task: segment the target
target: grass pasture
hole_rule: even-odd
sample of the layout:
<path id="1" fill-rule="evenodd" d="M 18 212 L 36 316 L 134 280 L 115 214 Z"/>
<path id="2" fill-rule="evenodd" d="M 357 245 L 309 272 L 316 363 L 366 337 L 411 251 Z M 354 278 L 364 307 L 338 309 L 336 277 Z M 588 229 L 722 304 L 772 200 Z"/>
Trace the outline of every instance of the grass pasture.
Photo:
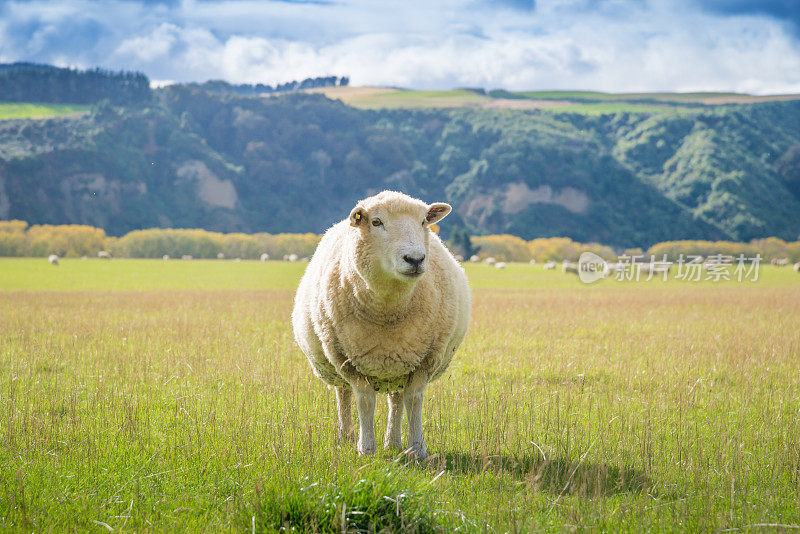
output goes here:
<path id="1" fill-rule="evenodd" d="M 47 118 L 56 116 L 67 115 L 89 112 L 90 106 L 84 105 L 42 103 L 43 104 L 31 103 L 0 103 L 0 120 L 17 119 L 34 119 Z"/>
<path id="2" fill-rule="evenodd" d="M 627 112 L 651 114 L 669 112 L 690 113 L 698 106 L 711 106 L 729 104 L 747 104 L 761 102 L 800 99 L 800 95 L 751 95 L 736 93 L 716 93 L 712 92 L 692 93 L 608 93 L 589 91 L 533 91 L 511 92 L 500 90 L 483 94 L 467 89 L 443 90 L 414 90 L 395 88 L 369 87 L 347 87 L 314 88 L 308 91 L 321 93 L 332 99 L 337 99 L 349 105 L 363 109 L 430 108 L 480 108 L 525 110 L 538 109 L 555 113 L 572 113 L 584 115 L 597 115 Z"/>
<path id="3" fill-rule="evenodd" d="M 491 101 L 489 97 L 477 94 L 471 91 L 460 89 L 444 91 L 433 91 L 397 89 L 361 88 L 336 87 L 315 90 L 311 92 L 321 92 L 330 98 L 342 100 L 346 104 L 365 109 L 426 108 L 444 108 L 479 107 Z"/>
<path id="4" fill-rule="evenodd" d="M 573 276 L 518 263 L 500 271 L 483 265 L 466 265 L 473 288 L 472 328 L 447 374 L 429 387 L 424 412 L 430 460 L 418 466 L 386 453 L 363 459 L 335 441 L 333 396 L 313 374 L 293 342 L 289 320 L 293 291 L 305 264 L 266 262 L 65 259 L 58 268 L 41 259 L 1 259 L 0 272 L 0 529 L 22 531 L 273 531 L 282 527 L 303 531 L 540 531 L 544 530 L 669 531 L 754 531 L 790 529 L 800 526 L 800 279 L 790 268 L 763 267 L 758 283 L 662 282 L 580 284 Z M 384 402 L 377 407 L 377 426 L 386 424 Z"/>

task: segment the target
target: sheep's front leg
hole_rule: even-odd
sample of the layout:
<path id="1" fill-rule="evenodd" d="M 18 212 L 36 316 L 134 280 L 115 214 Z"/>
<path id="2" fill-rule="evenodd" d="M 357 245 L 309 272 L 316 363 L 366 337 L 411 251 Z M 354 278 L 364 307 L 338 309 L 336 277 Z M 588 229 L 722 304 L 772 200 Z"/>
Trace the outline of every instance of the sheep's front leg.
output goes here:
<path id="1" fill-rule="evenodd" d="M 421 460 L 427 458 L 427 452 L 422 427 L 422 408 L 424 397 L 424 391 L 412 393 L 406 393 L 404 400 L 408 418 L 408 446 L 411 455 L 417 459 Z"/>
<path id="2" fill-rule="evenodd" d="M 389 414 L 385 438 L 384 448 L 389 449 L 402 450 L 402 429 L 403 403 L 404 394 L 402 392 L 391 392 L 387 395 L 389 408 Z"/>
<path id="3" fill-rule="evenodd" d="M 357 371 L 348 358 L 340 364 L 338 368 L 339 373 L 348 383 L 355 393 L 357 410 L 359 415 L 359 438 L 357 446 L 360 454 L 370 454 L 374 452 L 376 447 L 375 443 L 374 428 L 375 393 L 374 389 L 367 379 Z"/>
<path id="4" fill-rule="evenodd" d="M 359 414 L 359 431 L 358 450 L 361 455 L 374 453 L 376 446 L 374 431 L 375 391 L 371 386 L 361 387 L 356 390 L 356 403 Z"/>
<path id="5" fill-rule="evenodd" d="M 352 418 L 351 414 L 352 392 L 351 388 L 346 387 L 335 387 L 337 407 L 338 417 L 338 422 L 337 427 L 339 440 L 343 443 L 352 439 Z"/>
<path id="6" fill-rule="evenodd" d="M 412 456 L 419 460 L 427 458 L 427 452 L 422 427 L 422 409 L 424 397 L 424 393 L 428 380 L 428 374 L 424 370 L 420 369 L 413 373 L 409 380 L 408 384 L 404 393 L 404 402 L 408 418 L 408 447 Z"/>

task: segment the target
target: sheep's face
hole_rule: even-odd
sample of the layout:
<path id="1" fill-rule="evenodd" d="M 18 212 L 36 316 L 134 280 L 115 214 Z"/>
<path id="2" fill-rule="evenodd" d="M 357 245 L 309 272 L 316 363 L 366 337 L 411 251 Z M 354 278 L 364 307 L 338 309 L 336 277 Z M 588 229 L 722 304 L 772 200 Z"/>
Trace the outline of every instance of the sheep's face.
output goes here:
<path id="1" fill-rule="evenodd" d="M 361 259 L 360 266 L 368 275 L 392 278 L 408 282 L 415 282 L 423 276 L 428 266 L 429 226 L 440 220 L 450 212 L 450 206 L 443 203 L 428 204 L 406 197 L 409 201 L 401 202 L 393 197 L 394 202 L 373 202 L 363 201 L 352 210 L 350 218 L 351 225 L 357 228 L 361 233 L 360 252 Z"/>

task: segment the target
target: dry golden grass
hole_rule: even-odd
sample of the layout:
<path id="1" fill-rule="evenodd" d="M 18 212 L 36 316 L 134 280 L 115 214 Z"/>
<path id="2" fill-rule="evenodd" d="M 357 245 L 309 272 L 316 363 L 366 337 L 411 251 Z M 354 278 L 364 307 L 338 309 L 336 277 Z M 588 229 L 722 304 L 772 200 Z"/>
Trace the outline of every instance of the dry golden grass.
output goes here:
<path id="1" fill-rule="evenodd" d="M 502 281 L 506 273 L 470 265 L 468 272 L 476 281 L 472 327 L 449 372 L 427 390 L 425 426 L 432 459 L 420 467 L 383 454 L 363 459 L 335 442 L 333 394 L 313 375 L 292 339 L 289 316 L 299 266 L 293 275 L 271 289 L 229 289 L 227 280 L 204 279 L 207 289 L 132 291 L 7 291 L 0 293 L 0 508 L 0 528 L 37 531 L 98 529 L 180 531 L 273 529 L 284 520 L 305 529 L 363 529 L 398 511 L 397 521 L 386 528 L 505 531 L 555 529 L 707 531 L 767 524 L 800 525 L 800 285 L 776 268 L 764 274 L 765 284 L 554 286 L 563 277 L 534 266 L 512 266 L 529 272 L 514 289 Z M 122 278 L 143 264 L 114 260 Z M 265 278 L 287 266 L 259 264 Z M 377 425 L 385 424 L 386 409 L 379 406 Z M 231 273 L 242 266 L 229 261 Z"/>

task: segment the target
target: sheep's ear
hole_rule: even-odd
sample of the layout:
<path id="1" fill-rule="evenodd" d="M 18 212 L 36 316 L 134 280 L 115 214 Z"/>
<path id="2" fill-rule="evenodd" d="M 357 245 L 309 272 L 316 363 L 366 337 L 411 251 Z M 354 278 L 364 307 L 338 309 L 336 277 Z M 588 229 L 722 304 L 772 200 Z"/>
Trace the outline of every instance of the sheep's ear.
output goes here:
<path id="1" fill-rule="evenodd" d="M 446 203 L 434 203 L 429 205 L 428 211 L 426 216 L 426 220 L 431 224 L 434 224 L 440 221 L 451 212 L 452 209 L 450 205 Z"/>
<path id="2" fill-rule="evenodd" d="M 350 214 L 349 218 L 351 226 L 356 227 L 362 224 L 366 221 L 366 212 L 360 205 L 356 205 L 353 209 Z"/>

